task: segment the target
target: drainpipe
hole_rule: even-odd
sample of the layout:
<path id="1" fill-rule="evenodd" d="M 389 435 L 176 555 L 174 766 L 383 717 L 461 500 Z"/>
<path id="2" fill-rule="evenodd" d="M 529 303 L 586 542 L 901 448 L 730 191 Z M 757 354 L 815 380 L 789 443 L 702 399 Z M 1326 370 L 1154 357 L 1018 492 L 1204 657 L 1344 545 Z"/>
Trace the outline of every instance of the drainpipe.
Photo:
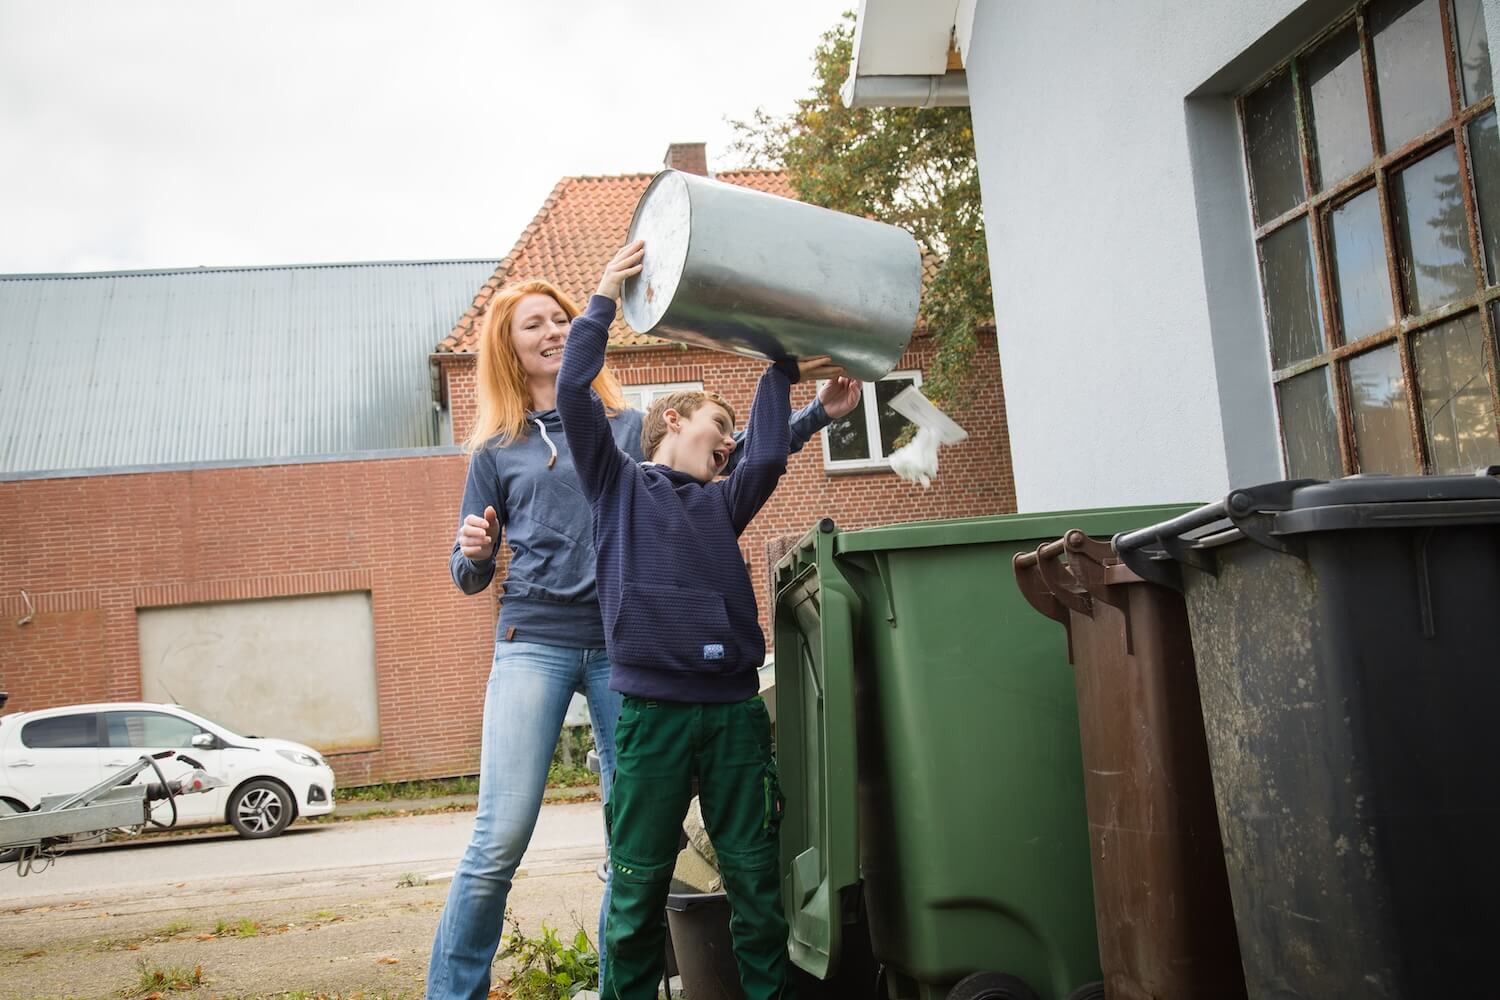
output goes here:
<path id="1" fill-rule="evenodd" d="M 966 75 L 961 69 L 938 75 L 859 75 L 851 73 L 839 90 L 844 106 L 853 108 L 866 107 L 966 107 L 969 103 Z"/>

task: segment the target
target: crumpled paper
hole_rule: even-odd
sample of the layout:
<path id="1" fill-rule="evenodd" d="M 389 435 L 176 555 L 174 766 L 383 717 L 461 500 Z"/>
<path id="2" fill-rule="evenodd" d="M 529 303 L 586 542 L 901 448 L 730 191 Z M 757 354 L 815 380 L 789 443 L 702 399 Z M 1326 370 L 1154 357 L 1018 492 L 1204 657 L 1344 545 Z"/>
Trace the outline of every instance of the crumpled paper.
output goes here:
<path id="1" fill-rule="evenodd" d="M 910 442 L 898 449 L 888 457 L 892 471 L 901 478 L 910 482 L 919 482 L 924 489 L 930 488 L 932 478 L 937 475 L 939 462 L 938 452 L 940 443 L 936 432 L 926 427 L 920 427 Z"/>

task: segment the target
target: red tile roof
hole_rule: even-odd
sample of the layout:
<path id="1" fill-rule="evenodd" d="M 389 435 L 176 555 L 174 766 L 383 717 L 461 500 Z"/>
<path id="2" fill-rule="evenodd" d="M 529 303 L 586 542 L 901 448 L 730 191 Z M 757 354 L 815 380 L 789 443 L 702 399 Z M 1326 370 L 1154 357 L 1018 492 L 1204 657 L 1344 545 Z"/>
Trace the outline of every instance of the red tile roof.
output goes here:
<path id="1" fill-rule="evenodd" d="M 605 264 L 624 240 L 635 206 L 653 176 L 645 173 L 597 177 L 567 177 L 559 182 L 493 275 L 478 292 L 471 306 L 436 350 L 440 353 L 473 353 L 478 333 L 475 322 L 497 289 L 518 281 L 544 279 L 555 284 L 582 307 L 591 293 Z M 718 180 L 786 197 L 795 197 L 787 174 L 779 170 L 735 170 L 716 174 Z M 661 340 L 634 332 L 618 317 L 611 329 L 610 343 L 621 346 L 639 346 L 665 343 Z"/>

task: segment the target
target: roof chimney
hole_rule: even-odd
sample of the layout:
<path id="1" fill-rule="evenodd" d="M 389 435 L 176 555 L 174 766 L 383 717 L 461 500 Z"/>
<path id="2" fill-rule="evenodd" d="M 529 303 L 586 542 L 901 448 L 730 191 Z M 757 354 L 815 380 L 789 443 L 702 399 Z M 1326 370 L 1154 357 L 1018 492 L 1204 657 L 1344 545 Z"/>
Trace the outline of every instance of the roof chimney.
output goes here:
<path id="1" fill-rule="evenodd" d="M 669 145 L 663 162 L 665 167 L 706 177 L 709 175 L 706 158 L 706 143 L 676 143 Z"/>

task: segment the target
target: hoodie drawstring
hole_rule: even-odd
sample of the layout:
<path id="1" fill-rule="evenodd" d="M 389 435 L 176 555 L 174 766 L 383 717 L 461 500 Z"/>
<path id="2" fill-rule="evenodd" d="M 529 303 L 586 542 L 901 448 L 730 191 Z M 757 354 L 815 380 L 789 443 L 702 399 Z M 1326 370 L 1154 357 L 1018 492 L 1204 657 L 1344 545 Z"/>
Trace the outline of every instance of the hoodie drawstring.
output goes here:
<path id="1" fill-rule="evenodd" d="M 549 448 L 550 454 L 549 460 L 546 467 L 549 469 L 554 468 L 557 457 L 557 450 L 554 444 L 550 438 L 541 419 L 533 419 L 533 423 L 537 426 L 541 434 L 542 438 Z"/>

